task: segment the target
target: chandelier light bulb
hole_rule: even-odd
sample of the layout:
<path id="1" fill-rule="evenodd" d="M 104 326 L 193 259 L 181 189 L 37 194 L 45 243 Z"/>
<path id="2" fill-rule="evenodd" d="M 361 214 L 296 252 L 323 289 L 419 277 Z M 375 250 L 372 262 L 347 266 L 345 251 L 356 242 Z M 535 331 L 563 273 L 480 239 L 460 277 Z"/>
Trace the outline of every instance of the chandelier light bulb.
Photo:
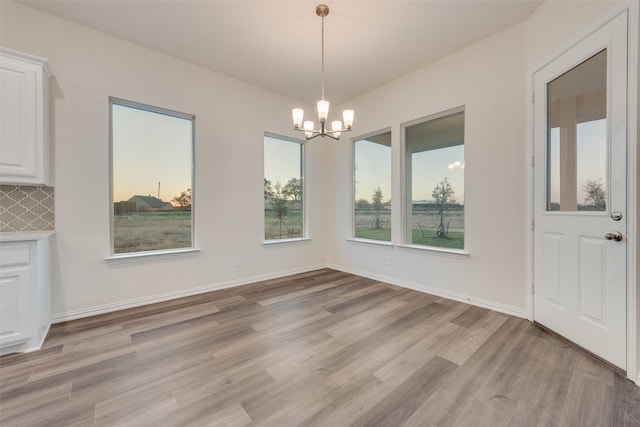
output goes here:
<path id="1" fill-rule="evenodd" d="M 313 134 L 314 122 L 309 120 L 310 121 L 304 121 L 304 125 L 305 135 L 307 139 L 312 137 Z"/>
<path id="2" fill-rule="evenodd" d="M 317 102 L 318 115 L 320 123 L 321 122 L 326 122 L 328 117 L 329 107 L 329 102 L 325 100 L 321 100 Z"/>
<path id="3" fill-rule="evenodd" d="M 302 125 L 304 113 L 304 110 L 299 108 L 294 108 L 292 111 L 294 126 L 294 128 L 300 128 Z"/>
<path id="4" fill-rule="evenodd" d="M 339 138 L 341 134 L 342 124 L 342 122 L 340 121 L 333 121 L 332 124 L 332 129 L 334 138 Z"/>
<path id="5" fill-rule="evenodd" d="M 354 110 L 348 109 L 343 111 L 343 117 L 344 125 L 346 129 L 351 129 L 353 124 L 354 114 Z"/>

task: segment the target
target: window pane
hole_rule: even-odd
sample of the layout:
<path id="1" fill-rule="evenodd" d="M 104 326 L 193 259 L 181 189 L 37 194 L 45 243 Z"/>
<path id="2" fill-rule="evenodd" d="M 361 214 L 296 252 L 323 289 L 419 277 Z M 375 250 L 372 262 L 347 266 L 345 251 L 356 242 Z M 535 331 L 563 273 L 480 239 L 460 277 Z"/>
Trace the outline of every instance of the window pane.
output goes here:
<path id="1" fill-rule="evenodd" d="M 406 153 L 406 186 L 407 202 L 406 239 L 409 244 L 449 248 L 464 249 L 464 113 L 463 111 L 405 127 Z"/>
<path id="2" fill-rule="evenodd" d="M 264 200 L 265 240 L 271 240 L 297 238 L 302 238 L 304 233 L 303 172 L 303 145 L 298 142 L 272 136 L 264 136 Z"/>
<path id="3" fill-rule="evenodd" d="M 547 183 L 547 211 L 606 211 L 607 165 L 607 128 L 606 93 L 607 51 L 605 49 L 552 81 L 547 85 L 548 119 Z"/>
<path id="4" fill-rule="evenodd" d="M 174 116 L 164 110 L 154 111 L 152 107 L 128 103 L 123 105 L 112 99 L 111 103 L 112 133 L 111 137 L 113 209 L 112 238 L 114 254 L 166 250 L 192 247 L 192 215 L 191 211 L 193 116 L 184 115 Z"/>
<path id="5" fill-rule="evenodd" d="M 391 131 L 365 138 L 354 142 L 354 193 L 355 197 L 354 204 L 354 236 L 358 238 L 387 241 L 391 241 Z"/>

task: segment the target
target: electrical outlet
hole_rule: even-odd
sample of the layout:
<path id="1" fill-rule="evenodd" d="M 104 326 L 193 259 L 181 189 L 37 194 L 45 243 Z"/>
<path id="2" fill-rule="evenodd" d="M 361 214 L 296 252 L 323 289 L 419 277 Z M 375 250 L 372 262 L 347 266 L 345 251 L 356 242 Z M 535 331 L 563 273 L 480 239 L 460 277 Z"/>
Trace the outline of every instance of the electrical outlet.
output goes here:
<path id="1" fill-rule="evenodd" d="M 242 266 L 242 262 L 240 257 L 236 257 L 234 263 L 236 268 L 240 268 Z"/>
<path id="2" fill-rule="evenodd" d="M 385 264 L 388 265 L 392 265 L 392 257 L 390 256 L 386 256 L 385 259 Z"/>

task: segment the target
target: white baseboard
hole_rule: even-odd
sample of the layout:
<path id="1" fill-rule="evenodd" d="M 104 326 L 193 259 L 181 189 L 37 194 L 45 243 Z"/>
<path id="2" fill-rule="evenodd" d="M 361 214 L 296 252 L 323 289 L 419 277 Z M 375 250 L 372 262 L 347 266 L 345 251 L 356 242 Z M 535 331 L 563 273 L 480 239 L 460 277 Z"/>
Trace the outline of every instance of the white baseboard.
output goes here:
<path id="1" fill-rule="evenodd" d="M 330 268 L 410 289 L 481 307 L 487 309 L 522 318 L 526 318 L 526 312 L 525 308 L 519 308 L 481 299 L 458 293 L 406 281 L 391 277 L 374 274 L 368 272 L 350 268 L 335 264 L 319 264 L 305 267 L 227 281 L 199 287 L 165 293 L 136 299 L 53 314 L 51 318 L 51 323 L 58 323 L 117 311 L 204 293 L 222 289 L 240 286 L 277 278 L 289 275 L 302 273 L 324 268 Z"/>
<path id="2" fill-rule="evenodd" d="M 58 323 L 122 310 L 156 303 L 204 293 L 222 289 L 240 286 L 290 275 L 297 274 L 320 269 L 328 267 L 324 264 L 320 264 L 282 271 L 261 275 L 248 277 L 182 290 L 174 291 L 156 295 L 115 303 L 107 304 L 76 310 L 51 315 L 51 323 Z"/>
<path id="3" fill-rule="evenodd" d="M 330 264 L 326 267 L 337 270 L 369 278 L 375 280 L 437 296 L 473 305 L 521 318 L 526 318 L 526 312 L 525 308 L 520 308 L 481 299 L 462 294 L 428 286 L 428 285 L 414 283 L 391 277 L 373 274 L 355 269 L 350 268 L 335 264 Z"/>

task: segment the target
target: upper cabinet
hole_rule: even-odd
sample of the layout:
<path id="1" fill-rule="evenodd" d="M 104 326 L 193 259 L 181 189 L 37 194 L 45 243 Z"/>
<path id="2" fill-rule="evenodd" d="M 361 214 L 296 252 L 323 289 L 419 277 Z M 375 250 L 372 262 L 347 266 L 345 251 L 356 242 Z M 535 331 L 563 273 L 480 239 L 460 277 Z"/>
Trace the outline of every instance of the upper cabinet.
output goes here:
<path id="1" fill-rule="evenodd" d="M 47 60 L 42 58 L 0 47 L 0 184 L 51 185 L 50 177 L 49 142 L 49 79 L 51 75 Z"/>

